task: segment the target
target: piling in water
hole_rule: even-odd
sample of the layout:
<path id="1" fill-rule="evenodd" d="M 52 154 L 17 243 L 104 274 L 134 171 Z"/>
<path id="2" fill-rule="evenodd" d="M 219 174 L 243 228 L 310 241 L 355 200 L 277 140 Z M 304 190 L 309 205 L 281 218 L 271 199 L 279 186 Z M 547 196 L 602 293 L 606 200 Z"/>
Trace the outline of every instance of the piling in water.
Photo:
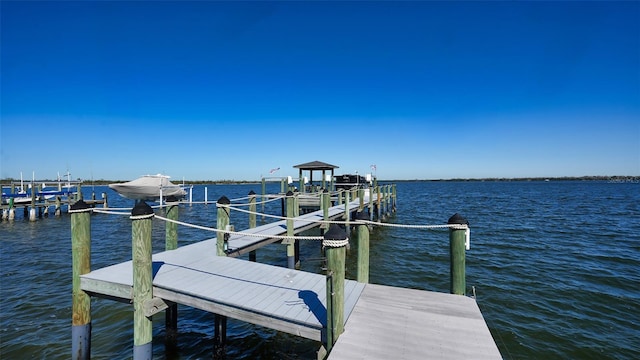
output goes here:
<path id="1" fill-rule="evenodd" d="M 152 220 L 154 213 L 151 207 L 143 201 L 139 201 L 131 211 L 132 227 L 133 293 L 134 317 L 134 337 L 133 360 L 150 360 L 152 357 L 152 318 L 145 315 L 145 303 L 151 301 L 153 296 L 152 291 L 152 244 L 151 240 Z"/>
<path id="2" fill-rule="evenodd" d="M 229 210 L 230 200 L 226 196 L 222 196 L 217 202 L 216 204 L 218 208 L 217 211 L 217 230 L 227 230 L 227 228 L 230 223 L 230 217 Z M 227 244 L 229 236 L 227 233 L 219 232 L 217 234 L 217 256 L 226 256 Z"/>
<path id="3" fill-rule="evenodd" d="M 71 217 L 72 264 L 72 359 L 77 360 L 83 360 L 90 359 L 91 331 L 91 307 L 90 296 L 80 288 L 80 276 L 90 272 L 91 264 L 91 208 L 83 201 L 78 201 L 70 207 Z"/>
<path id="4" fill-rule="evenodd" d="M 346 232 L 334 223 L 325 234 L 323 242 L 327 264 L 327 337 L 326 348 L 329 352 L 337 339 L 344 330 L 344 290 L 345 268 L 346 247 L 349 241 Z"/>
<path id="5" fill-rule="evenodd" d="M 357 272 L 356 279 L 358 282 L 367 283 L 369 282 L 369 232 L 368 225 L 364 223 L 359 223 L 356 228 L 357 256 Z M 356 214 L 356 220 L 360 220 L 365 221 L 369 219 L 369 216 L 363 211 L 361 211 Z"/>
<path id="6" fill-rule="evenodd" d="M 459 229 L 455 228 L 450 228 L 450 232 L 449 236 L 450 240 L 450 294 L 466 295 L 465 262 L 465 248 L 466 230 L 463 228 Z M 469 224 L 467 220 L 459 214 L 456 213 L 448 219 L 448 224 L 468 225 Z"/>

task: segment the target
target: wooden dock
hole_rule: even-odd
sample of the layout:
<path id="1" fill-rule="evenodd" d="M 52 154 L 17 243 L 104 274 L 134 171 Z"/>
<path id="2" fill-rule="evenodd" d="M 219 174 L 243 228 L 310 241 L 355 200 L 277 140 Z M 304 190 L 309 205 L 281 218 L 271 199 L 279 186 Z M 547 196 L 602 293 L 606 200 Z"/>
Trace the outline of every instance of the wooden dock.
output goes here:
<path id="1" fill-rule="evenodd" d="M 231 234 L 225 256 L 217 255 L 218 238 L 215 238 L 151 255 L 152 276 L 151 297 L 143 305 L 144 316 L 150 317 L 178 303 L 213 313 L 325 343 L 328 339 L 328 321 L 327 276 L 233 258 L 281 240 L 278 236 L 287 234 L 287 219 L 242 231 L 253 235 Z M 450 359 L 470 358 L 479 359 L 501 359 L 500 354 L 480 311 L 474 299 L 464 296 L 370 284 L 349 280 L 344 280 L 344 332 L 338 336 L 327 359 L 423 359 L 427 358 Z M 134 304 L 134 260 L 94 270 L 79 276 L 79 289 L 92 296 L 102 297 Z M 368 197 L 330 207 L 326 214 L 323 209 L 296 217 L 292 223 L 296 233 L 318 226 L 318 220 L 343 218 L 345 211 L 352 212 L 368 204 Z M 324 356 L 320 350 L 319 359 Z"/>
<path id="2" fill-rule="evenodd" d="M 153 295 L 166 301 L 174 302 L 307 338 L 321 341 L 323 328 L 326 324 L 326 305 L 325 275 L 317 274 L 216 255 L 216 240 L 208 240 L 153 255 Z M 109 297 L 128 301 L 132 301 L 132 261 L 96 270 L 81 277 L 81 288 L 92 295 Z M 350 313 L 365 285 L 354 281 L 346 281 L 345 286 L 345 312 Z"/>
<path id="3" fill-rule="evenodd" d="M 503 359 L 494 341 L 475 300 L 466 296 L 378 285 L 367 284 L 361 293 L 345 325 L 345 331 L 337 340 L 328 358 L 329 360 L 386 359 L 402 360 L 407 359 L 488 359 Z"/>

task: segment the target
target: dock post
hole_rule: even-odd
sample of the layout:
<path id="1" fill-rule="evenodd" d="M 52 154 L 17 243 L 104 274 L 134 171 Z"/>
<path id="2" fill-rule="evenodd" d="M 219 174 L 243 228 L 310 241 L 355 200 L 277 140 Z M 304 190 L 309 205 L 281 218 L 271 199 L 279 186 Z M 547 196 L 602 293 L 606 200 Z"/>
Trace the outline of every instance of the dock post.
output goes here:
<path id="1" fill-rule="evenodd" d="M 330 196 L 329 192 L 326 188 L 322 194 L 322 201 L 323 217 L 323 221 L 326 221 L 320 227 L 321 231 L 321 235 L 323 235 L 325 231 L 325 230 L 329 229 L 329 214 L 330 200 Z"/>
<path id="2" fill-rule="evenodd" d="M 219 198 L 216 204 L 217 208 L 217 230 L 227 230 L 230 223 L 230 217 L 229 210 L 230 200 L 224 195 Z M 226 256 L 226 252 L 230 235 L 226 233 L 221 232 L 217 232 L 217 256 Z"/>
<path id="3" fill-rule="evenodd" d="M 178 317 L 177 304 L 173 304 L 168 306 L 165 312 L 165 339 L 166 347 L 175 349 L 177 337 L 177 321 Z M 165 230 L 165 251 L 174 250 L 178 248 L 178 224 L 167 220 Z M 179 202 L 166 202 L 166 215 L 167 219 L 177 221 L 179 217 Z"/>
<path id="4" fill-rule="evenodd" d="M 36 187 L 32 185 L 31 190 L 31 207 L 29 211 L 29 221 L 35 221 L 37 220 L 36 213 Z"/>
<path id="5" fill-rule="evenodd" d="M 9 213 L 8 220 L 12 221 L 13 220 L 15 219 L 15 212 L 14 203 L 14 199 L 13 197 L 9 199 Z"/>
<path id="6" fill-rule="evenodd" d="M 79 201 L 70 207 L 71 217 L 72 266 L 72 359 L 77 360 L 86 360 L 90 359 L 91 333 L 91 305 L 90 296 L 80 288 L 80 276 L 90 272 L 91 264 L 91 208 L 83 201 Z"/>
<path id="7" fill-rule="evenodd" d="M 450 227 L 450 294 L 466 295 L 465 265 L 465 244 L 467 227 L 469 223 L 464 217 L 457 213 L 449 218 L 448 224 L 453 224 L 466 225 L 459 228 Z"/>
<path id="8" fill-rule="evenodd" d="M 356 228 L 357 256 L 357 270 L 356 279 L 358 282 L 367 283 L 369 282 L 369 229 L 367 224 L 363 223 L 359 223 Z M 356 215 L 356 220 L 366 221 L 369 220 L 369 216 L 363 211 L 359 211 Z"/>
<path id="9" fill-rule="evenodd" d="M 364 208 L 364 189 L 360 188 L 359 190 L 358 188 L 359 206 L 358 211 L 362 211 Z"/>
<path id="10" fill-rule="evenodd" d="M 102 193 L 103 204 L 103 208 L 108 208 L 108 202 L 107 193 L 105 192 Z"/>
<path id="11" fill-rule="evenodd" d="M 339 205 L 343 204 L 343 189 L 338 189 L 338 196 L 337 205 Z"/>
<path id="12" fill-rule="evenodd" d="M 397 197 L 396 184 L 393 184 L 392 187 L 392 211 L 395 213 L 397 209 Z"/>
<path id="13" fill-rule="evenodd" d="M 294 226 L 293 219 L 295 215 L 294 208 L 294 195 L 290 190 L 286 194 L 286 220 L 287 236 L 294 236 Z M 296 264 L 295 261 L 295 239 L 285 239 L 282 243 L 287 245 L 287 268 L 294 269 Z"/>
<path id="14" fill-rule="evenodd" d="M 261 183 L 262 195 L 261 199 L 262 205 L 262 221 L 264 224 L 265 218 L 265 208 L 266 190 L 266 182 L 265 178 L 262 178 L 262 185 Z"/>
<path id="15" fill-rule="evenodd" d="M 382 222 L 381 202 L 381 190 L 380 186 L 376 186 L 377 200 L 376 199 L 377 211 L 377 220 L 378 222 Z"/>
<path id="16" fill-rule="evenodd" d="M 349 224 L 350 216 L 349 206 L 350 200 L 350 191 L 346 190 L 348 191 L 345 191 L 345 206 L 343 219 L 345 222 L 345 230 L 348 234 L 350 232 L 350 228 Z"/>
<path id="17" fill-rule="evenodd" d="M 257 227 L 256 216 L 256 193 L 252 190 L 248 193 L 249 197 L 249 229 Z M 255 262 L 257 259 L 257 255 L 256 250 L 249 251 L 249 260 Z"/>
<path id="18" fill-rule="evenodd" d="M 387 216 L 391 216 L 392 210 L 392 185 L 388 184 L 390 185 L 387 185 L 387 193 L 386 191 L 387 199 L 387 204 L 386 208 L 387 212 Z"/>
<path id="19" fill-rule="evenodd" d="M 153 296 L 152 291 L 152 243 L 151 239 L 152 227 L 152 220 L 154 213 L 151 207 L 143 201 L 139 201 L 131 211 L 132 229 L 132 249 L 133 283 L 134 327 L 133 331 L 134 337 L 133 360 L 140 360 L 152 359 L 152 318 L 145 316 L 145 303 L 151 300 Z"/>
<path id="20" fill-rule="evenodd" d="M 301 266 L 300 259 L 300 241 L 295 240 L 294 245 L 294 268 L 298 270 L 299 270 Z M 293 212 L 293 217 L 299 217 L 300 215 L 299 197 L 299 193 L 298 191 L 294 191 L 293 202 L 294 206 L 293 207 L 294 211 Z"/>
<path id="21" fill-rule="evenodd" d="M 57 195 L 55 201 L 55 206 L 54 215 L 57 216 L 61 216 L 61 204 L 62 206 L 61 196 Z"/>
<path id="22" fill-rule="evenodd" d="M 208 189 L 205 185 L 204 192 L 204 204 L 208 204 Z"/>
<path id="23" fill-rule="evenodd" d="M 323 245 L 325 248 L 325 254 L 327 262 L 327 292 L 326 296 L 327 302 L 327 310 L 326 348 L 329 352 L 337 339 L 344 330 L 344 288 L 346 247 L 349 242 L 346 232 L 341 229 L 338 225 L 333 224 L 324 235 Z"/>
<path id="24" fill-rule="evenodd" d="M 215 314 L 215 318 L 214 323 L 215 327 L 214 332 L 214 352 L 213 359 L 223 359 L 224 357 L 226 343 L 227 323 L 227 316 Z"/>

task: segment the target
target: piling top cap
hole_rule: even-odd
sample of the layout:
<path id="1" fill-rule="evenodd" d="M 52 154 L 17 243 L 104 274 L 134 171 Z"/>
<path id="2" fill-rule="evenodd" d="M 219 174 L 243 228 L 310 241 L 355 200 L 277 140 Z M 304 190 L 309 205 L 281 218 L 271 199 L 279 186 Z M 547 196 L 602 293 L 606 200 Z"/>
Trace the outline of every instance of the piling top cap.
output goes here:
<path id="1" fill-rule="evenodd" d="M 253 190 L 249 190 L 251 191 L 247 194 L 249 195 L 252 196 L 250 195 L 255 195 L 256 194 Z"/>
<path id="2" fill-rule="evenodd" d="M 154 213 L 152 208 L 144 201 L 138 201 L 132 210 L 131 215 L 134 216 L 149 215 Z"/>
<path id="3" fill-rule="evenodd" d="M 290 191 L 287 191 L 286 196 L 293 196 L 294 195 L 292 191 L 288 190 Z"/>
<path id="4" fill-rule="evenodd" d="M 70 206 L 70 210 L 75 211 L 88 209 L 90 206 L 81 199 L 80 200 L 76 202 Z"/>
<path id="5" fill-rule="evenodd" d="M 323 193 L 327 193 L 330 191 L 326 188 L 324 188 Z"/>
<path id="6" fill-rule="evenodd" d="M 219 204 L 223 204 L 227 205 L 230 204 L 230 200 L 225 196 L 224 195 L 220 197 L 217 202 Z"/>
<path id="7" fill-rule="evenodd" d="M 469 223 L 467 219 L 466 219 L 461 215 L 457 213 L 456 213 L 448 219 L 448 224 L 452 224 L 469 225 Z"/>
<path id="8" fill-rule="evenodd" d="M 369 216 L 363 211 L 358 211 L 357 213 L 356 211 L 355 218 L 357 220 L 369 220 Z"/>
<path id="9" fill-rule="evenodd" d="M 342 228 L 335 224 L 332 224 L 329 229 L 324 235 L 324 239 L 327 240 L 345 240 L 347 239 L 347 235 L 345 231 Z"/>

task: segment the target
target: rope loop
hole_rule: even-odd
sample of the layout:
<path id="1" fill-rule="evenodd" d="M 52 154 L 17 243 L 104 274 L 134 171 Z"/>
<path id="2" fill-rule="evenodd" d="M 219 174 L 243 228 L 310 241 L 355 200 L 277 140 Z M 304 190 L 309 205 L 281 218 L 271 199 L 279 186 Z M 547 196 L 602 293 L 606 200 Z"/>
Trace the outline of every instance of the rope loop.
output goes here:
<path id="1" fill-rule="evenodd" d="M 349 243 L 349 239 L 347 238 L 343 240 L 339 240 L 323 239 L 322 245 L 325 247 L 330 247 L 337 248 L 347 246 Z"/>
<path id="2" fill-rule="evenodd" d="M 152 213 L 153 214 L 146 214 L 142 215 L 130 216 L 131 221 L 132 220 L 136 220 L 149 219 L 154 217 L 156 215 Z"/>
<path id="3" fill-rule="evenodd" d="M 93 211 L 93 208 L 92 208 L 88 207 L 90 208 L 76 209 L 70 209 L 69 208 L 68 213 L 72 214 L 73 213 L 78 213 L 89 212 Z"/>

